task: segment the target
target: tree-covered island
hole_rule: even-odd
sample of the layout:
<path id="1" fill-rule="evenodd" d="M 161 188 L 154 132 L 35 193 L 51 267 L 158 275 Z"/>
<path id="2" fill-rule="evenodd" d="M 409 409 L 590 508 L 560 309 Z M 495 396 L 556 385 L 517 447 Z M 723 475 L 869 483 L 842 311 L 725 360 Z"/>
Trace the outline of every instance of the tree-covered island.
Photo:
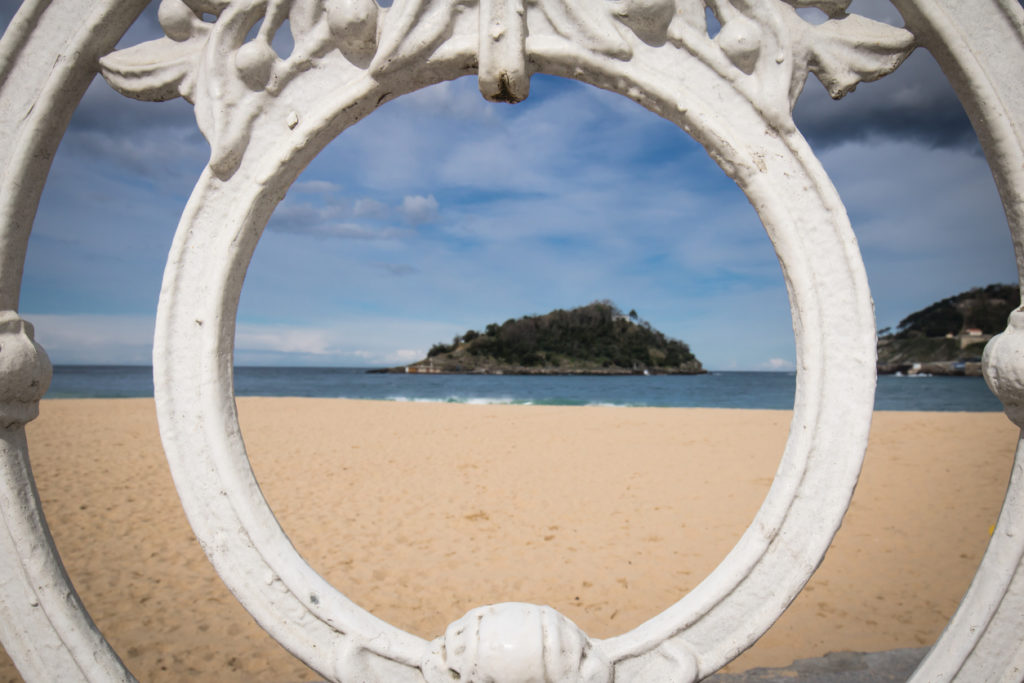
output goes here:
<path id="1" fill-rule="evenodd" d="M 598 301 L 572 310 L 559 309 L 543 315 L 528 316 L 487 325 L 483 331 L 471 330 L 454 338 L 451 343 L 438 343 L 431 348 L 426 358 L 411 365 L 387 369 L 382 372 L 513 374 L 700 374 L 705 372 L 700 362 L 682 341 L 669 338 L 640 318 L 634 310 L 625 315 L 610 301 Z"/>

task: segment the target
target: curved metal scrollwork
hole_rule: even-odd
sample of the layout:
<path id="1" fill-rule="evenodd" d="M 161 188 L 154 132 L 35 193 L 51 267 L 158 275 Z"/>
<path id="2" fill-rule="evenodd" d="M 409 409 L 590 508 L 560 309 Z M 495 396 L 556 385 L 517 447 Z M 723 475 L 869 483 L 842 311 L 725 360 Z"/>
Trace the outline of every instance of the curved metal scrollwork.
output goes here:
<path id="1" fill-rule="evenodd" d="M 194 104 L 198 126 L 211 145 L 211 159 L 183 213 L 165 272 L 153 354 L 160 429 L 177 488 L 196 535 L 225 582 L 259 623 L 296 656 L 331 680 L 427 681 L 694 681 L 715 671 L 753 643 L 779 616 L 817 567 L 846 510 L 866 445 L 874 392 L 874 316 L 859 252 L 838 194 L 791 119 L 792 107 L 810 72 L 836 97 L 894 70 L 919 42 L 935 52 L 974 117 L 997 174 L 1017 245 L 1023 243 L 1021 137 L 1013 125 L 1024 109 L 985 93 L 986 79 L 1016 77 L 1024 63 L 1023 10 L 1011 0 L 972 2 L 970 23 L 956 0 L 899 0 L 911 31 L 848 14 L 848 0 L 399 0 L 386 9 L 373 0 L 161 0 L 158 17 L 167 37 L 110 53 L 144 3 L 103 0 L 88 8 L 68 2 L 25 2 L 0 46 L 4 173 L 0 181 L 0 311 L 0 333 L 21 341 L 0 347 L 0 372 L 5 380 L 0 406 L 4 475 L 0 508 L 8 531 L 0 557 L 0 636 L 28 680 L 103 680 L 132 678 L 92 626 L 69 585 L 47 534 L 32 484 L 23 429 L 48 381 L 48 362 L 15 312 L 25 244 L 47 169 L 38 156 L 60 134 L 98 59 L 104 77 L 123 94 L 156 101 L 181 95 Z M 476 72 L 485 98 L 515 102 L 528 96 L 530 74 L 540 72 L 576 79 L 629 96 L 690 133 L 743 189 L 759 213 L 783 266 L 796 330 L 798 375 L 794 417 L 783 459 L 765 503 L 730 555 L 695 590 L 655 618 L 620 637 L 594 641 L 551 608 L 513 604 L 477 608 L 430 644 L 374 617 L 333 588 L 299 557 L 262 496 L 248 461 L 235 411 L 232 378 L 235 316 L 244 273 L 263 228 L 287 189 L 325 144 L 387 100 L 440 81 Z M 968 680 L 995 680 L 1021 661 L 1016 583 L 1024 554 L 1019 464 L 994 541 L 965 604 L 944 637 L 956 645 L 925 661 L 917 680 L 934 680 L 931 670 Z M 1016 419 L 1024 385 L 1016 324 L 985 355 L 990 382 Z M 1006 34 L 1013 69 L 1002 75 L 981 35 Z M 41 78 L 28 50 L 79 57 Z M 295 44 L 291 55 L 279 56 L 271 43 L 287 19 Z M 798 10 L 811 6 L 829 19 L 812 25 Z M 707 29 L 708 8 L 722 26 L 713 37 Z"/>

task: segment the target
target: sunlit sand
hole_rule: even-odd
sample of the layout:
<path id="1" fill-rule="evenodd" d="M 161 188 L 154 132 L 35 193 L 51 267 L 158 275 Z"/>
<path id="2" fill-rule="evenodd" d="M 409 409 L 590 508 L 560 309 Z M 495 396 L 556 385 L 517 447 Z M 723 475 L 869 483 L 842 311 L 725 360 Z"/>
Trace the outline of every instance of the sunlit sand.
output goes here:
<path id="1" fill-rule="evenodd" d="M 265 495 L 302 556 L 330 582 L 372 613 L 428 639 L 474 606 L 512 600 L 552 605 L 597 639 L 622 633 L 653 616 L 697 585 L 728 552 L 755 514 L 770 484 L 787 436 L 789 412 L 661 408 L 450 405 L 319 399 L 241 398 L 238 405 L 251 460 Z M 50 525 L 69 572 L 92 616 L 137 677 L 146 681 L 297 681 L 319 679 L 266 636 L 223 586 L 194 540 L 177 500 L 161 450 L 152 399 L 43 401 L 40 418 L 29 426 L 32 461 Z M 998 514 L 1018 433 L 1001 413 L 876 413 L 866 465 L 850 512 L 820 571 L 776 626 L 729 670 L 778 665 L 839 650 L 877 650 L 928 645 L 938 636 L 972 577 Z M 6 656 L 0 663 L 0 680 L 19 680 Z"/>

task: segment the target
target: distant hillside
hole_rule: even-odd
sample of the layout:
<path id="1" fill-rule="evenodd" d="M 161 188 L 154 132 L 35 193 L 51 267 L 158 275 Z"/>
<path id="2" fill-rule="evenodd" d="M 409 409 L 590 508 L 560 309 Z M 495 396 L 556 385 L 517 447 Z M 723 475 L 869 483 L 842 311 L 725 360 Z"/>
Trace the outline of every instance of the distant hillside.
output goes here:
<path id="1" fill-rule="evenodd" d="M 521 374 L 702 374 L 703 367 L 685 343 L 667 337 L 644 321 L 633 310 L 626 316 L 608 300 L 569 310 L 556 310 L 544 315 L 524 317 L 487 325 L 483 331 L 469 330 L 448 344 L 438 343 L 431 348 L 426 359 L 405 367 L 391 370 L 406 372 Z"/>
<path id="2" fill-rule="evenodd" d="M 933 374 L 980 374 L 980 359 L 984 346 L 992 336 L 1004 330 L 1011 311 L 1020 306 L 1020 294 L 1017 285 L 994 284 L 981 288 L 975 288 L 940 301 L 909 315 L 900 322 L 895 333 L 887 328 L 880 331 L 878 346 L 878 366 L 881 373 L 904 372 L 927 372 Z"/>

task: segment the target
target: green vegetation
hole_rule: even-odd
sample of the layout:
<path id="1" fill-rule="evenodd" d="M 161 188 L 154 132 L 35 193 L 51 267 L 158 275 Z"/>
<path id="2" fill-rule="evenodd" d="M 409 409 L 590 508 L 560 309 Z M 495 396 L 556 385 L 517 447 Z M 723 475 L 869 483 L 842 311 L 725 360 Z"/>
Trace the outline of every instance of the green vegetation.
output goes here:
<path id="1" fill-rule="evenodd" d="M 890 336 L 899 339 L 915 337 L 944 337 L 949 334 L 956 336 L 968 329 L 978 329 L 983 334 L 997 334 L 1005 328 L 1010 312 L 1020 305 L 1020 292 L 1016 285 L 993 284 L 983 288 L 975 288 L 935 303 L 906 317 L 900 322 L 896 333 Z"/>
<path id="2" fill-rule="evenodd" d="M 701 365 L 685 343 L 667 337 L 640 319 L 634 309 L 626 316 L 610 301 L 599 301 L 570 310 L 559 309 L 543 315 L 510 319 L 501 324 L 491 323 L 480 332 L 471 329 L 450 344 L 438 343 L 431 348 L 426 360 L 413 365 L 412 370 L 447 372 L 572 373 L 623 374 L 641 372 L 692 374 L 703 372 Z"/>
<path id="3" fill-rule="evenodd" d="M 989 338 L 1005 329 L 1009 314 L 1020 305 L 1020 292 L 1016 285 L 993 284 L 982 288 L 975 288 L 932 304 L 909 315 L 900 322 L 895 333 L 888 328 L 879 331 L 878 352 L 878 368 L 880 373 L 901 372 L 926 372 L 934 374 L 976 374 L 980 372 L 978 361 Z"/>

